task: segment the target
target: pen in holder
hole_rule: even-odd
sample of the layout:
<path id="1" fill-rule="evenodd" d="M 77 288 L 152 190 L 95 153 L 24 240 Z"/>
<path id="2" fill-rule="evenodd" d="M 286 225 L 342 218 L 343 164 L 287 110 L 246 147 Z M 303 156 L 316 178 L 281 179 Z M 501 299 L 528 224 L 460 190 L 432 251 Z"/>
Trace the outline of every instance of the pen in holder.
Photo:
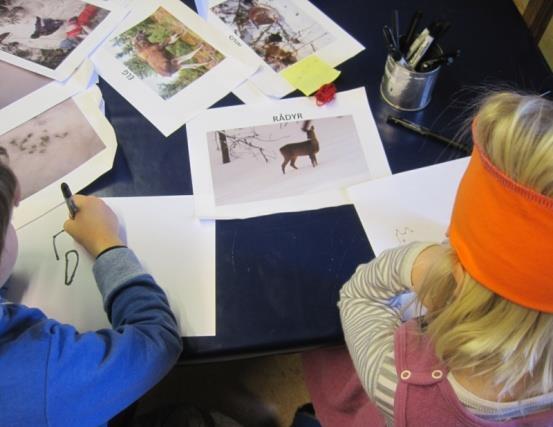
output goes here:
<path id="1" fill-rule="evenodd" d="M 423 109 L 430 103 L 433 89 L 435 85 L 441 66 L 438 66 L 426 72 L 419 72 L 414 70 L 406 63 L 404 59 L 397 60 L 392 57 L 392 55 L 388 55 L 385 65 L 384 74 L 381 82 L 380 91 L 382 98 L 390 105 L 396 109 L 406 111 L 417 111 Z M 437 57 L 442 53 L 442 49 L 438 45 L 434 45 L 428 50 L 431 55 Z"/>

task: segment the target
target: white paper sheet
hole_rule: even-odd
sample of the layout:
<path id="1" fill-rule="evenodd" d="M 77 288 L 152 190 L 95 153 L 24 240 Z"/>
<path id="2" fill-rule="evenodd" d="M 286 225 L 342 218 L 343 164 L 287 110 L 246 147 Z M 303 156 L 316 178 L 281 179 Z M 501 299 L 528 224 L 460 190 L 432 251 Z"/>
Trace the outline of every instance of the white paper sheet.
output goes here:
<path id="1" fill-rule="evenodd" d="M 7 7 L 11 9 L 19 6 L 21 11 L 12 22 L 4 22 L 0 24 L 0 32 L 3 36 L 0 40 L 0 59 L 12 64 L 59 81 L 66 80 L 91 52 L 105 39 L 128 12 L 119 1 L 93 0 L 59 0 L 53 1 L 31 0 L 13 0 Z M 84 19 L 81 34 L 75 34 L 75 27 L 71 22 L 72 18 L 81 16 L 87 5 L 98 7 L 95 15 L 90 19 Z M 51 26 L 52 32 L 48 31 L 38 37 L 30 37 L 36 34 L 37 22 L 44 28 Z M 72 39 L 72 47 L 65 45 Z"/>
<path id="2" fill-rule="evenodd" d="M 167 137 L 196 114 L 205 109 L 226 95 L 257 70 L 257 63 L 253 61 L 221 32 L 216 30 L 178 0 L 143 0 L 133 2 L 132 11 L 116 31 L 116 35 L 110 38 L 92 57 L 99 73 Z"/>
<path id="3" fill-rule="evenodd" d="M 375 255 L 379 255 L 383 250 L 414 241 L 433 241 L 440 242 L 445 239 L 459 182 L 468 164 L 468 157 L 456 160 L 442 163 L 393 175 L 385 178 L 352 186 L 347 189 L 348 194 L 356 209 Z"/>
<path id="4" fill-rule="evenodd" d="M 22 194 L 22 200 L 14 212 L 13 223 L 18 227 L 38 217 L 59 204 L 61 195 L 60 184 L 65 181 L 75 193 L 112 168 L 117 144 L 115 133 L 111 125 L 99 109 L 101 94 L 96 85 L 91 89 L 61 103 L 23 124 L 0 136 L 0 145 L 7 150 L 11 167 L 18 178 Z"/>
<path id="5" fill-rule="evenodd" d="M 228 37 L 242 40 L 241 46 L 261 68 L 249 80 L 267 96 L 280 98 L 296 90 L 279 73 L 290 65 L 314 53 L 331 66 L 335 67 L 362 51 L 364 47 L 322 12 L 307 0 L 265 0 L 262 4 L 253 2 L 247 4 L 238 0 L 208 0 L 195 2 L 199 13 L 205 14 L 207 10 L 206 20 L 226 33 Z M 244 85 L 237 94 L 242 100 L 254 102 L 261 100 L 250 86 Z"/>
<path id="6" fill-rule="evenodd" d="M 352 184 L 389 175 L 390 171 L 375 123 L 370 111 L 364 87 L 337 94 L 335 101 L 319 108 L 312 99 L 304 97 L 276 101 L 272 103 L 227 107 L 205 111 L 187 125 L 188 144 L 197 215 L 204 218 L 243 218 L 280 212 L 301 211 L 350 203 L 344 189 Z M 319 144 L 319 151 L 314 155 L 318 164 L 315 168 L 306 152 L 297 158 L 295 170 L 289 163 L 282 169 L 284 157 L 280 148 L 289 144 L 308 140 L 308 133 L 303 129 L 312 127 Z M 224 162 L 220 132 L 226 135 L 230 161 Z M 289 148 L 281 149 L 286 153 Z M 304 143 L 302 149 L 307 149 Z"/>
<path id="7" fill-rule="evenodd" d="M 70 78 L 64 82 L 58 82 L 7 63 L 0 62 L 0 72 L 2 88 L 0 92 L 0 135 L 22 124 L 43 112 L 69 98 L 77 93 L 86 89 L 91 83 L 95 75 L 93 65 L 89 60 L 85 60 Z"/>
<path id="8" fill-rule="evenodd" d="M 104 198 L 119 217 L 129 246 L 133 249 L 145 268 L 165 291 L 172 309 L 175 314 L 183 336 L 200 336 L 215 335 L 216 330 L 215 291 L 215 223 L 211 221 L 200 221 L 194 218 L 192 196 L 170 196 L 166 197 Z M 61 230 L 68 216 L 67 207 L 63 204 L 37 220 L 17 230 L 19 241 L 19 255 L 14 272 L 6 287 L 6 298 L 11 301 L 42 309 L 46 315 L 64 323 L 72 324 L 82 331 L 110 327 L 92 272 L 93 261 L 82 247 L 75 243 L 69 235 L 62 233 L 56 237 L 57 261 L 53 247 L 53 236 Z M 79 261 L 71 285 L 65 285 L 66 274 L 69 278 L 75 269 L 76 259 L 74 252 L 69 253 L 66 273 L 66 252 L 76 250 L 79 255 Z"/>

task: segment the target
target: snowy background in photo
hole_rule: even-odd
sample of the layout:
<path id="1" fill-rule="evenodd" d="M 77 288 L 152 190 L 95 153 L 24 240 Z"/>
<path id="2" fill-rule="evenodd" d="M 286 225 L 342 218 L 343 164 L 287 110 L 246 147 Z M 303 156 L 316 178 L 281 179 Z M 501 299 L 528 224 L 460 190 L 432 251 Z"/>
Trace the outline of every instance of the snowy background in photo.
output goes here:
<path id="1" fill-rule="evenodd" d="M 317 22 L 289 0 L 267 0 L 259 1 L 227 0 L 212 8 L 212 12 L 231 28 L 234 33 L 257 53 L 274 71 L 278 72 L 333 42 L 334 38 Z"/>
<path id="2" fill-rule="evenodd" d="M 0 61 L 0 75 L 3 82 L 1 91 L 0 92 L 0 109 L 16 101 L 38 89 L 53 81 L 48 78 L 23 69 L 19 67 Z"/>
<path id="3" fill-rule="evenodd" d="M 250 202 L 317 192 L 332 189 L 339 189 L 350 184 L 354 178 L 364 174 L 368 177 L 369 171 L 352 116 L 343 116 L 310 120 L 309 126 L 314 126 L 319 145 L 319 151 L 316 155 L 318 166 L 313 167 L 308 156 L 298 156 L 296 163 L 297 171 L 288 164 L 283 175 L 281 167 L 284 159 L 279 150 L 285 144 L 307 141 L 307 134 L 302 129 L 305 125 L 305 121 L 290 122 L 222 131 L 226 134 L 229 151 L 230 162 L 223 164 L 223 155 L 220 146 L 218 132 L 210 132 L 207 136 L 215 201 L 216 205 Z"/>
<path id="4" fill-rule="evenodd" d="M 77 37 L 72 37 L 73 43 L 71 47 L 62 45 L 68 38 L 68 31 L 76 29 L 68 20 L 81 14 L 88 3 L 77 0 L 11 0 L 6 2 L 3 12 L 0 16 L 0 49 L 17 56 L 50 68 L 55 69 L 87 35 L 85 30 Z M 86 26 L 92 30 L 109 14 L 108 10 L 96 7 L 96 11 L 93 16 L 86 19 Z M 37 18 L 39 18 L 40 25 L 43 29 L 43 33 L 38 38 L 31 38 L 37 28 Z"/>
<path id="5" fill-rule="evenodd" d="M 20 184 L 22 193 L 22 200 L 54 182 L 72 171 L 104 149 L 104 145 L 73 100 L 69 99 L 5 134 L 0 137 L 0 145 L 7 150 L 9 157 L 9 164 L 14 171 Z"/>

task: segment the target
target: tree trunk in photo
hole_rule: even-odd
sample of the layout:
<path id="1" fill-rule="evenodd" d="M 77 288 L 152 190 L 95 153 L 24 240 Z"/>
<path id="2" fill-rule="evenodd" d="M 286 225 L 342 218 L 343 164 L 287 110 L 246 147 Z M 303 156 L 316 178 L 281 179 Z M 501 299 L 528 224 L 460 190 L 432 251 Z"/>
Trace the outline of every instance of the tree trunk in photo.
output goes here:
<path id="1" fill-rule="evenodd" d="M 222 156 L 222 160 L 223 164 L 229 163 L 230 161 L 229 151 L 228 146 L 226 140 L 226 136 L 225 134 L 221 132 L 217 132 L 218 134 L 221 148 Z"/>

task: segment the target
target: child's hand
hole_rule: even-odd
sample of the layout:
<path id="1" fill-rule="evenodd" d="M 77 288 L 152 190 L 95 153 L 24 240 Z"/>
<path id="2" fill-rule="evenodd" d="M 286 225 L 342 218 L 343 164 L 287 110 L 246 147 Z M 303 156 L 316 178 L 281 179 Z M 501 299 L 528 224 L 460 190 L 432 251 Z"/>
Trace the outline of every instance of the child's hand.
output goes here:
<path id="1" fill-rule="evenodd" d="M 124 244 L 119 235 L 119 225 L 117 217 L 111 209 L 99 198 L 92 196 L 75 195 L 73 198 L 79 210 L 73 219 L 68 219 L 64 224 L 64 230 L 69 234 L 89 252 L 93 257 L 97 257 L 102 251 L 110 247 Z"/>

